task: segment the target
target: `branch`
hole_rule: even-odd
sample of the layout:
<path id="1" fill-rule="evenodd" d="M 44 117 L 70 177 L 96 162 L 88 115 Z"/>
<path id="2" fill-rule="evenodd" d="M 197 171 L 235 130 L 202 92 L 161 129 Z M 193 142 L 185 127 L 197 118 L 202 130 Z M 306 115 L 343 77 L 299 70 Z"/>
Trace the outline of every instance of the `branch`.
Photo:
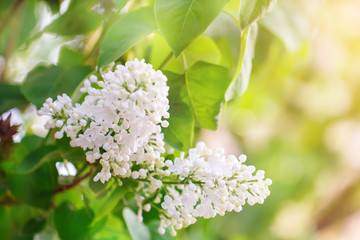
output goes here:
<path id="1" fill-rule="evenodd" d="M 65 191 L 72 188 L 76 187 L 80 182 L 89 177 L 90 177 L 93 172 L 92 168 L 88 173 L 83 176 L 79 178 L 74 180 L 75 181 L 71 183 L 66 185 L 62 185 L 58 187 L 54 190 L 54 194 L 57 194 Z"/>

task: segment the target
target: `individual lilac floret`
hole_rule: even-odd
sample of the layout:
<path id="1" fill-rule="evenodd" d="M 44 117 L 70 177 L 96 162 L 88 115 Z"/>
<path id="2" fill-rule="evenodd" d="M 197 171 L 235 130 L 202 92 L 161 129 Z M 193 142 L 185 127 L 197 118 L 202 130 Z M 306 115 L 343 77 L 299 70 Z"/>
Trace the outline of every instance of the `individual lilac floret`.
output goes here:
<path id="1" fill-rule="evenodd" d="M 87 94 L 83 102 L 73 105 L 70 98 L 65 94 L 58 96 L 57 100 L 47 99 L 43 106 L 39 111 L 39 115 L 48 115 L 52 117 L 46 124 L 46 128 L 57 128 L 58 130 L 55 134 L 55 138 L 62 138 L 65 133 L 71 140 L 69 144 L 73 147 L 82 147 L 86 152 L 86 158 L 88 162 L 93 163 L 98 159 L 103 169 L 95 176 L 94 181 L 107 182 L 112 175 L 123 177 L 128 177 L 132 176 L 131 165 L 140 164 L 152 169 L 164 151 L 163 135 L 160 127 L 168 127 L 168 122 L 164 119 L 169 118 L 169 102 L 167 98 L 169 88 L 166 84 L 167 78 L 159 71 L 155 71 L 150 64 L 135 59 L 134 61 L 129 61 L 124 65 L 117 65 L 116 69 L 102 74 L 103 81 L 93 75 L 84 81 L 84 86 L 79 90 Z"/>

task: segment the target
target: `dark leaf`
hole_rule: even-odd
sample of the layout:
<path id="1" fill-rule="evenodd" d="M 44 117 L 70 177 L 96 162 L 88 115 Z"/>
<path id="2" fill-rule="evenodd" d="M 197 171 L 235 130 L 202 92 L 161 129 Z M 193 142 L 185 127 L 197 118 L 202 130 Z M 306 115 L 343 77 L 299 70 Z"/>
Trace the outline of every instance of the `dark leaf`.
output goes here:
<path id="1" fill-rule="evenodd" d="M 36 68 L 32 71 L 29 74 L 21 88 L 21 90 L 24 95 L 28 100 L 39 108 L 44 102 L 48 97 L 55 98 L 59 95 L 64 93 L 71 94 L 79 84 L 92 70 L 91 68 L 81 66 L 68 69 L 65 69 L 59 66 L 52 65 L 48 67 L 41 66 Z"/>
<path id="2" fill-rule="evenodd" d="M 89 227 L 93 219 L 93 213 L 88 209 L 83 208 L 83 209 L 76 210 L 74 206 L 69 203 L 65 202 L 55 209 L 54 217 L 54 221 L 56 229 L 61 239 L 66 240 L 72 240 L 85 239 L 90 229 Z"/>
<path id="3" fill-rule="evenodd" d="M 59 0 L 45 0 L 51 9 L 53 13 L 59 12 L 60 6 L 61 1 Z"/>
<path id="4" fill-rule="evenodd" d="M 15 107 L 19 107 L 29 103 L 26 99 L 21 92 L 20 87 L 20 85 L 5 84 L 3 83 L 1 84 L 0 85 L 0 113 L 6 112 L 7 111 Z"/>
<path id="5" fill-rule="evenodd" d="M 46 162 L 39 167 L 34 171 L 30 173 L 23 173 L 13 172 L 8 175 L 8 180 L 9 188 L 14 197 L 18 200 L 32 206 L 43 208 L 49 208 L 51 204 L 51 198 L 54 190 L 58 185 L 57 181 L 58 175 L 57 170 L 55 166 L 55 161 L 50 162 Z"/>
<path id="6" fill-rule="evenodd" d="M 47 145 L 39 148 L 33 151 L 29 154 L 26 157 L 19 165 L 17 169 L 17 173 L 20 173 L 25 174 L 30 173 L 34 171 L 46 162 L 50 161 L 54 161 L 56 160 L 61 161 L 62 159 L 60 155 L 56 150 L 56 146 L 47 146 Z"/>
<path id="7" fill-rule="evenodd" d="M 36 216 L 27 221 L 26 223 L 21 230 L 21 231 L 20 235 L 26 237 L 31 237 L 36 233 L 41 231 L 45 227 L 46 223 L 46 218 L 45 218 L 42 216 Z"/>
<path id="8" fill-rule="evenodd" d="M 169 94 L 170 110 L 169 108 L 170 118 L 168 119 L 169 125 L 167 128 L 163 128 L 162 131 L 164 134 L 166 142 L 173 147 L 178 150 L 185 151 L 189 149 L 192 145 L 194 134 L 194 117 L 191 109 L 188 105 L 189 99 L 186 87 L 185 76 L 165 71 L 164 73 L 168 79 L 168 86 L 170 87 Z"/>

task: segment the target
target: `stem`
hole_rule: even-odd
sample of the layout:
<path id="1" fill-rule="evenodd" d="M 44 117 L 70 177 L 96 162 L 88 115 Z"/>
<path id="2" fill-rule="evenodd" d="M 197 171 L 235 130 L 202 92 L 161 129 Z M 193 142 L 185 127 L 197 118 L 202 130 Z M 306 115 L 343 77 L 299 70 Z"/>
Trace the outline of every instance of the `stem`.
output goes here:
<path id="1" fill-rule="evenodd" d="M 160 208 L 154 204 L 152 202 L 151 204 L 152 208 L 156 209 L 157 210 L 165 215 L 165 213 L 166 213 L 164 209 Z"/>
<path id="2" fill-rule="evenodd" d="M 170 52 L 169 54 L 160 65 L 158 68 L 158 70 L 161 70 L 170 60 L 173 56 L 173 52 Z"/>
<path id="3" fill-rule="evenodd" d="M 46 141 L 53 135 L 54 135 L 54 133 L 53 129 L 49 129 L 47 135 L 41 140 L 40 145 L 41 146 L 45 145 Z"/>
<path id="4" fill-rule="evenodd" d="M 166 185 L 166 184 L 169 185 L 184 185 L 188 183 L 187 181 L 180 181 L 182 182 L 176 181 L 162 181 L 162 183 Z M 134 181 L 139 181 L 151 183 L 151 181 L 146 179 L 130 179 Z M 191 181 L 192 183 L 202 185 L 200 184 L 205 184 L 204 182 L 200 181 Z"/>
<path id="5" fill-rule="evenodd" d="M 77 173 L 77 175 L 80 175 L 88 166 L 87 161 L 82 168 L 81 167 Z"/>
<path id="6" fill-rule="evenodd" d="M 71 184 L 65 185 L 60 186 L 54 190 L 54 194 L 57 194 L 67 190 L 73 188 L 79 184 L 80 182 L 89 177 L 90 177 L 93 172 L 92 168 L 88 173 L 81 177 L 75 180 Z"/>
<path id="7" fill-rule="evenodd" d="M 184 53 L 181 53 L 181 55 L 183 59 L 184 66 L 184 70 L 187 70 L 188 68 L 188 67 L 185 55 Z"/>

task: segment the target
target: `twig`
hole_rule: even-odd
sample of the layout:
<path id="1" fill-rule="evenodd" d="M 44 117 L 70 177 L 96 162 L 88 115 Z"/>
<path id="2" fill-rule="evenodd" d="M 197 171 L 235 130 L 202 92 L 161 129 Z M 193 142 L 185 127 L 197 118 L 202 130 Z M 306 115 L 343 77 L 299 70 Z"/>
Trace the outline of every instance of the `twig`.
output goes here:
<path id="1" fill-rule="evenodd" d="M 58 187 L 54 190 L 54 194 L 57 194 L 72 188 L 76 186 L 82 181 L 87 178 L 90 177 L 93 172 L 92 168 L 88 173 L 83 176 L 79 178 L 74 180 L 75 181 L 69 184 L 65 185 L 63 185 Z"/>

